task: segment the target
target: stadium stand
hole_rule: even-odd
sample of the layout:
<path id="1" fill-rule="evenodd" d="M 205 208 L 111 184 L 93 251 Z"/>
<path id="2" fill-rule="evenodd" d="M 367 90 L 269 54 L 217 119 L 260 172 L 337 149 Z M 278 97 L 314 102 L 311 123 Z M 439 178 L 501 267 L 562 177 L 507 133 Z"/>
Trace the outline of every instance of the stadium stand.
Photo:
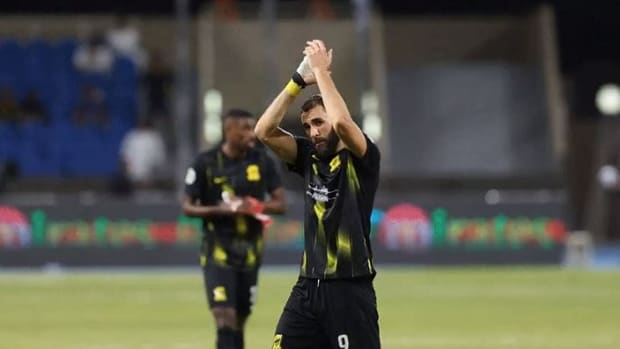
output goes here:
<path id="1" fill-rule="evenodd" d="M 118 172 L 118 151 L 122 137 L 136 122 L 138 95 L 138 73 L 132 61 L 122 56 L 115 57 L 112 71 L 108 74 L 79 73 L 73 66 L 72 57 L 79 44 L 76 39 L 44 40 L 19 41 L 12 38 L 0 39 L 0 89 L 8 88 L 14 92 L 17 99 L 21 101 L 29 91 L 33 91 L 39 96 L 49 116 L 49 122 L 39 121 L 18 121 L 0 121 L 0 162 L 16 164 L 22 177 L 58 176 L 69 177 L 107 176 Z M 81 87 L 88 83 L 102 91 L 108 108 L 109 121 L 99 127 L 79 126 L 72 122 L 72 112 L 77 105 Z"/>

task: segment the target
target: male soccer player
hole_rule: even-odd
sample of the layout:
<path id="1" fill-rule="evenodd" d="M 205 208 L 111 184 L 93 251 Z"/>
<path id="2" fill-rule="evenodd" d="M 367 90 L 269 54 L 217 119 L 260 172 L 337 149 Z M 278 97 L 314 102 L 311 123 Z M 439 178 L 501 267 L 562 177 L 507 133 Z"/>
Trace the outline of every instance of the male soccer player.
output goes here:
<path id="1" fill-rule="evenodd" d="M 264 150 L 254 146 L 255 138 L 253 131 L 255 120 L 248 111 L 232 109 L 223 116 L 224 142 L 214 148 L 198 155 L 185 177 L 186 189 L 183 210 L 186 215 L 203 218 L 203 237 L 201 251 L 201 260 L 208 302 L 215 319 L 217 330 L 217 349 L 240 349 L 244 347 L 243 334 L 244 326 L 255 299 L 258 272 L 261 256 L 264 213 L 283 213 L 285 209 L 284 190 L 274 164 Z"/>
<path id="2" fill-rule="evenodd" d="M 366 136 L 352 119 L 347 107 L 330 75 L 331 53 L 319 39 L 307 42 L 304 60 L 284 90 L 277 96 L 258 121 L 255 130 L 258 138 L 286 162 L 291 170 L 303 176 L 305 180 L 305 241 L 299 278 L 291 293 L 278 323 L 272 349 L 310 348 L 375 349 L 380 347 L 378 316 L 373 281 L 375 274 L 369 237 L 371 212 L 378 183 L 380 156 L 377 146 Z M 279 127 L 287 108 L 305 85 L 316 82 L 321 94 L 308 99 L 302 106 L 301 121 L 307 137 L 295 137 Z"/>

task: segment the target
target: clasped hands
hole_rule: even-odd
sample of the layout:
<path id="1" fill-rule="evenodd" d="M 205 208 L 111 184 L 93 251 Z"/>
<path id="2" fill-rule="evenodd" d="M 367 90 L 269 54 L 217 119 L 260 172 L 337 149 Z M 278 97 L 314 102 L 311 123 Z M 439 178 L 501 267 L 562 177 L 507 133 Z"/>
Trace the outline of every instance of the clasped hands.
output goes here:
<path id="1" fill-rule="evenodd" d="M 314 39 L 316 40 L 307 41 L 304 50 L 303 49 L 304 58 L 296 70 L 308 85 L 316 83 L 315 71 L 325 71 L 330 72 L 333 54 L 333 49 L 328 50 L 322 40 Z"/>

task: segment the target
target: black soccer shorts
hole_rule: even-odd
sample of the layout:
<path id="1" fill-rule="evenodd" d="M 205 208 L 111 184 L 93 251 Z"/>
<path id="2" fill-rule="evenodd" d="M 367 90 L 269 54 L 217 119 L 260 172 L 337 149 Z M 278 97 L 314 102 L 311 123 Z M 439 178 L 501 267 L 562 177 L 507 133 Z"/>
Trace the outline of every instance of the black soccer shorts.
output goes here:
<path id="1" fill-rule="evenodd" d="M 376 297 L 371 278 L 324 280 L 299 278 L 291 293 L 278 323 L 272 349 L 317 349 L 321 348 L 344 349 L 380 349 L 380 341 Z"/>
<path id="2" fill-rule="evenodd" d="M 215 265 L 214 263 L 210 263 L 203 267 L 203 273 L 206 293 L 210 308 L 223 306 L 224 307 L 232 307 L 236 309 L 238 315 L 242 316 L 246 316 L 250 314 L 256 299 L 258 268 L 253 268 L 249 270 L 238 270 L 234 268 Z"/>

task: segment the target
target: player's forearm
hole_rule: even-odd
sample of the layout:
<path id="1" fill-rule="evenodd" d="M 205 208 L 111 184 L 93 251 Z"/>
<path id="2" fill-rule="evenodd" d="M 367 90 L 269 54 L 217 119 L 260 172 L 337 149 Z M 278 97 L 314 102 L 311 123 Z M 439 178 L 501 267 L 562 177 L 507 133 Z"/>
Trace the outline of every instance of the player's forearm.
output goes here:
<path id="1" fill-rule="evenodd" d="M 218 206 L 202 206 L 186 202 L 183 205 L 183 212 L 186 216 L 193 217 L 205 218 L 209 217 L 225 215 L 230 215 L 234 213 L 231 210 L 224 207 Z"/>
<path id="2" fill-rule="evenodd" d="M 286 209 L 285 191 L 283 187 L 278 187 L 269 193 L 269 197 L 267 200 L 260 202 L 258 210 L 260 213 L 273 214 L 281 214 L 285 213 Z M 257 207 L 253 208 L 255 209 L 250 208 L 250 211 L 255 211 Z M 251 201 L 250 199 L 250 206 L 252 206 Z M 255 198 L 251 198 L 251 199 L 256 200 Z"/>
<path id="3" fill-rule="evenodd" d="M 323 101 L 328 118 L 331 124 L 336 128 L 340 124 L 352 121 L 347 105 L 339 92 L 330 74 L 327 70 L 319 69 L 315 69 L 314 72 Z"/>
<path id="4" fill-rule="evenodd" d="M 328 71 L 321 69 L 315 69 L 315 74 L 323 100 L 328 119 L 332 125 L 334 131 L 344 144 L 346 148 L 353 152 L 354 155 L 361 158 L 365 154 L 367 147 L 366 139 L 362 131 L 352 118 L 347 106 L 335 85 Z"/>
<path id="5" fill-rule="evenodd" d="M 267 142 L 270 137 L 276 134 L 277 130 L 285 115 L 288 108 L 292 103 L 294 101 L 295 97 L 289 94 L 286 90 L 282 90 L 280 93 L 269 106 L 258 120 L 255 127 L 255 133 L 258 139 L 263 142 Z"/>
<path id="6" fill-rule="evenodd" d="M 284 214 L 286 211 L 286 204 L 284 200 L 276 200 L 272 199 L 264 202 L 263 201 L 264 207 L 263 213 L 270 214 Z"/>

